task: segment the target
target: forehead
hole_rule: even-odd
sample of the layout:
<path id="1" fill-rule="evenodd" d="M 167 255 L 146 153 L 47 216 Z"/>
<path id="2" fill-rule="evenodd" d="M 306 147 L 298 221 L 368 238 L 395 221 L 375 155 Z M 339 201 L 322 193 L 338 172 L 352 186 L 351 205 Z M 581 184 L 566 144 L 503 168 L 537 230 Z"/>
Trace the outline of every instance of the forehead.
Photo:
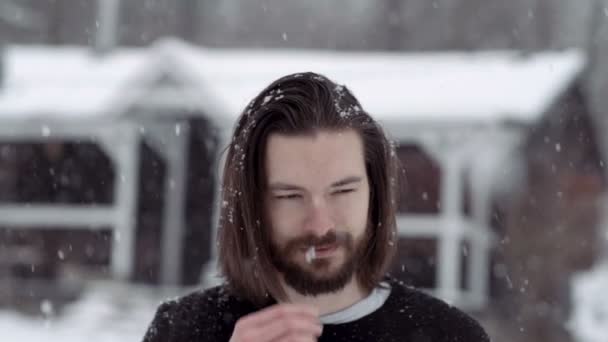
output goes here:
<path id="1" fill-rule="evenodd" d="M 363 143 L 359 134 L 351 129 L 338 131 L 320 131 L 310 135 L 301 135 L 291 136 L 279 134 L 270 134 L 266 148 L 266 158 L 265 162 L 266 174 L 268 182 L 286 182 L 303 186 L 336 181 L 343 177 L 356 176 L 365 176 L 365 167 Z"/>

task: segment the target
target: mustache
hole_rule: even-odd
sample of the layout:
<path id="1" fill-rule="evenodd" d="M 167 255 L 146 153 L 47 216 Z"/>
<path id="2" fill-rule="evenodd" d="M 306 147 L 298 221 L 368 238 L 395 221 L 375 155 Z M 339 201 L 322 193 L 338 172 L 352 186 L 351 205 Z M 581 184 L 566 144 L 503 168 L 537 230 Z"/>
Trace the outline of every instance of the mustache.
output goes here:
<path id="1" fill-rule="evenodd" d="M 342 232 L 330 231 L 321 237 L 310 234 L 290 240 L 285 246 L 285 250 L 306 249 L 310 247 L 315 247 L 332 244 L 346 245 L 352 244 L 352 238 L 351 234 L 347 232 Z"/>

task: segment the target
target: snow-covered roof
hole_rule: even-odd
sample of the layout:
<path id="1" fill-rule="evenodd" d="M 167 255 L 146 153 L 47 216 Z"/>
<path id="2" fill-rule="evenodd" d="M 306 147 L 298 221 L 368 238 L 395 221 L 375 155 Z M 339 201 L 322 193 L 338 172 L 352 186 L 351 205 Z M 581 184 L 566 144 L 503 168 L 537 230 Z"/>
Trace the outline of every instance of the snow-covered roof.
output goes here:
<path id="1" fill-rule="evenodd" d="M 231 113 L 238 114 L 255 95 L 274 80 L 286 74 L 308 71 L 318 72 L 348 87 L 360 101 L 365 109 L 383 121 L 416 122 L 422 121 L 443 122 L 475 121 L 480 123 L 510 121 L 525 123 L 534 122 L 583 69 L 585 62 L 584 56 L 580 51 L 544 52 L 526 56 L 514 51 L 410 53 L 362 52 L 278 51 L 270 51 L 193 49 L 185 46 L 175 46 L 170 50 L 181 55 L 180 59 L 203 79 L 212 93 Z"/>
<path id="2" fill-rule="evenodd" d="M 5 118 L 25 119 L 54 116 L 77 118 L 100 114 L 113 103 L 120 99 L 120 91 L 139 69 L 143 70 L 147 62 L 145 51 L 123 50 L 102 57 L 94 55 L 92 50 L 78 47 L 9 46 L 5 50 L 4 63 L 5 77 L 0 88 L 0 119 Z"/>
<path id="3" fill-rule="evenodd" d="M 87 48 L 37 47 L 7 47 L 5 88 L 0 88 L 0 118 L 58 115 L 73 117 L 115 114 L 115 103 L 123 101 L 139 87 L 152 87 L 153 73 L 172 73 L 196 94 L 197 105 L 204 107 L 209 115 L 221 115 L 231 122 L 257 93 L 274 80 L 289 73 L 312 71 L 324 74 L 352 90 L 367 111 L 384 122 L 460 122 L 493 123 L 507 121 L 526 123 L 534 122 L 583 69 L 585 60 L 579 51 L 545 52 L 525 56 L 514 51 L 409 53 L 367 52 L 331 52 L 296 50 L 251 50 L 202 48 L 171 40 L 161 42 L 149 48 L 136 50 L 120 50 L 103 57 L 94 55 Z"/>

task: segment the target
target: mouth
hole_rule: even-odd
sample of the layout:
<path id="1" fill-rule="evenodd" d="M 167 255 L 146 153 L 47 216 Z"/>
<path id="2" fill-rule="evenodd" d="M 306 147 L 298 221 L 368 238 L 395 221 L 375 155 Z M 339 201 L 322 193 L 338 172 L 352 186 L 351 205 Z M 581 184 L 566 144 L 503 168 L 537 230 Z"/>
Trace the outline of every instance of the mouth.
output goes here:
<path id="1" fill-rule="evenodd" d="M 327 244 L 311 247 L 305 250 L 304 251 L 307 261 L 311 262 L 312 260 L 322 258 L 326 258 L 332 256 L 339 246 L 336 242 L 332 244 Z"/>

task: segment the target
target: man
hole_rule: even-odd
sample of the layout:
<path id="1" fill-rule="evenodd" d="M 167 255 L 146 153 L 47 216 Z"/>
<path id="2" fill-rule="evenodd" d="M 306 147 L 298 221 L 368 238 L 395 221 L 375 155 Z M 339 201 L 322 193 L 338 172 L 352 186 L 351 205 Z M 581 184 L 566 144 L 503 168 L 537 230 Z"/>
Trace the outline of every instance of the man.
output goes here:
<path id="1" fill-rule="evenodd" d="M 349 90 L 318 74 L 306 73 L 286 76 L 272 83 L 252 101 L 238 120 L 228 152 L 224 172 L 221 216 L 218 240 L 220 269 L 226 281 L 224 285 L 195 293 L 161 305 L 143 341 L 229 341 L 233 342 L 298 341 L 451 341 L 474 342 L 489 341 L 485 332 L 472 318 L 440 301 L 385 276 L 396 246 L 395 199 L 396 164 L 394 151 L 379 125 L 364 110 Z"/>

